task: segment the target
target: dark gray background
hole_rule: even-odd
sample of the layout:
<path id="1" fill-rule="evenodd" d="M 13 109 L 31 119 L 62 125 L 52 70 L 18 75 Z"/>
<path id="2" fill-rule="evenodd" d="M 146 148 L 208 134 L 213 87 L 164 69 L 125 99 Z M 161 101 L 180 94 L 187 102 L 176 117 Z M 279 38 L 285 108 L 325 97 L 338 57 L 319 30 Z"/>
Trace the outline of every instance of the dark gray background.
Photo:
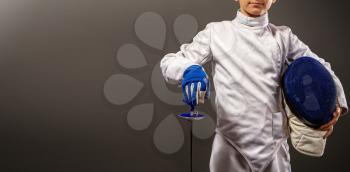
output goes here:
<path id="1" fill-rule="evenodd" d="M 126 112 L 134 105 L 141 102 L 155 102 L 157 114 L 172 112 L 176 114 L 185 111 L 187 107 L 177 107 L 166 105 L 158 100 L 150 90 L 149 77 L 152 68 L 165 53 L 178 51 L 179 46 L 172 31 L 172 23 L 179 14 L 191 14 L 197 18 L 200 30 L 210 21 L 231 20 L 235 16 L 238 5 L 232 0 L 94 0 L 0 0 L 0 151 L 0 171 L 85 171 L 102 171 L 135 172 L 139 171 L 170 172 L 189 171 L 189 133 L 186 132 L 185 144 L 179 152 L 171 155 L 162 154 L 153 146 L 152 135 L 156 126 L 165 116 L 155 115 L 153 123 L 147 130 L 140 132 L 132 130 L 126 122 Z M 331 63 L 333 69 L 342 82 L 349 98 L 350 78 L 346 75 L 350 64 L 348 57 L 348 42 L 350 35 L 347 20 L 349 18 L 348 7 L 342 3 L 314 0 L 277 1 L 270 12 L 270 21 L 277 25 L 287 25 L 316 53 Z M 335 127 L 335 132 L 328 141 L 325 155 L 321 158 L 312 158 L 296 153 L 291 146 L 291 163 L 294 171 L 349 171 L 347 163 L 350 142 L 347 135 L 350 123 L 346 115 Z M 125 73 L 139 79 L 146 84 L 142 93 L 134 101 L 122 106 L 117 106 L 106 101 L 103 95 L 103 84 L 108 77 L 116 73 Z M 154 11 L 161 15 L 166 21 L 168 31 L 164 51 L 156 50 L 144 44 L 134 35 L 134 20 L 145 11 Z M 115 61 L 116 50 L 124 43 L 132 43 L 138 45 L 147 58 L 150 67 L 133 70 L 128 70 L 121 67 Z M 194 171 L 208 172 L 212 138 L 207 140 L 194 139 Z M 189 130 L 188 124 L 182 123 L 185 132 Z M 173 90 L 177 88 L 169 86 Z M 212 113 L 211 109 L 205 109 Z"/>

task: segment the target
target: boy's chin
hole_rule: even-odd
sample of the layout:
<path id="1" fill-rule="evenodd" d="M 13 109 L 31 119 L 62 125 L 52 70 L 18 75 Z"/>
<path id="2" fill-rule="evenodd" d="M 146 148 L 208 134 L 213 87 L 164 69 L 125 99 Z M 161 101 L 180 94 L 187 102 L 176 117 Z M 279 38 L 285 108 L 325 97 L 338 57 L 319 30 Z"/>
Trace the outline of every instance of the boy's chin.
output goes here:
<path id="1" fill-rule="evenodd" d="M 258 17 L 266 13 L 265 12 L 264 10 L 257 9 L 253 9 L 255 10 L 251 10 L 247 12 L 251 17 Z"/>

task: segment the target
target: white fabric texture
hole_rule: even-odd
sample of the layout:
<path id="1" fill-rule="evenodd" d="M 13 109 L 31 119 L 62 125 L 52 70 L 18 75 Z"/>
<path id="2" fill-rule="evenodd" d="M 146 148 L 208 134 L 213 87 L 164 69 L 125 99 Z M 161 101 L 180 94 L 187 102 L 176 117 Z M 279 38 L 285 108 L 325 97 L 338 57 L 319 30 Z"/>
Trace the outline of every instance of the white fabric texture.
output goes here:
<path id="1" fill-rule="evenodd" d="M 312 128 L 306 125 L 300 120 L 295 116 L 295 115 L 290 109 L 285 100 L 284 101 L 284 105 L 286 113 L 288 117 L 288 122 L 290 129 L 290 136 L 291 142 L 294 148 L 299 152 L 303 154 L 316 157 L 320 157 L 323 155 L 325 148 L 327 139 L 323 139 L 323 137 L 326 133 L 326 131 L 323 131 Z"/>
<path id="2" fill-rule="evenodd" d="M 263 171 L 274 168 L 268 167 L 272 164 L 285 164 L 282 171 L 290 171 L 289 159 L 280 163 L 273 163 L 276 154 L 289 136 L 287 117 L 282 106 L 282 99 L 280 81 L 284 66 L 300 56 L 307 55 L 314 57 L 324 65 L 333 75 L 337 88 L 338 100 L 341 106 L 347 109 L 347 105 L 341 83 L 331 70 L 329 64 L 311 52 L 309 48 L 304 44 L 285 26 L 276 26 L 269 23 L 268 14 L 255 18 L 246 17 L 238 11 L 234 20 L 208 23 L 205 28 L 196 35 L 191 43 L 181 45 L 179 52 L 165 55 L 160 64 L 164 78 L 170 83 L 181 84 L 183 72 L 188 66 L 195 64 L 203 65 L 211 62 L 213 82 L 215 89 L 215 107 L 217 114 L 216 134 L 220 133 L 231 144 L 214 141 L 211 159 L 211 172 L 246 171 Z M 240 162 L 245 164 L 241 169 L 232 162 L 235 157 Z M 226 149 L 228 153 L 214 154 L 217 149 Z M 230 150 L 239 152 L 240 156 L 230 156 Z"/>

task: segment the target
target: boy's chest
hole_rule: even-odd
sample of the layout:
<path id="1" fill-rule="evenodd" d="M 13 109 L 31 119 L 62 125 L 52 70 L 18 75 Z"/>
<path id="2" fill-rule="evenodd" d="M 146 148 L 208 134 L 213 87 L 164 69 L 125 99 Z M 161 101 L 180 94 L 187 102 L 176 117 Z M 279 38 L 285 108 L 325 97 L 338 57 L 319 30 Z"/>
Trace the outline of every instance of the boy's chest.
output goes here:
<path id="1" fill-rule="evenodd" d="M 212 37 L 211 48 L 213 56 L 213 62 L 224 67 L 231 68 L 235 67 L 240 69 L 244 68 L 251 72 L 264 73 L 274 72 L 273 73 L 279 72 L 281 66 L 282 60 L 282 54 L 280 46 L 275 37 L 268 29 L 262 30 L 255 30 L 235 29 L 229 28 L 220 32 L 216 32 L 212 33 Z"/>

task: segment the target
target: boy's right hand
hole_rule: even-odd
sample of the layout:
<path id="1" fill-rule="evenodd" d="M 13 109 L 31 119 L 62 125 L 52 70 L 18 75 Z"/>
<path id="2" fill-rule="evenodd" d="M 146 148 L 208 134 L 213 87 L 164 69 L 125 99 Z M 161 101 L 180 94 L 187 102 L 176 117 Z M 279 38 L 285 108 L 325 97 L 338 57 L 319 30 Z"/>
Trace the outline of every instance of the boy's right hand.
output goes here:
<path id="1" fill-rule="evenodd" d="M 325 135 L 324 134 L 324 139 L 328 137 L 332 134 L 333 130 L 333 127 L 336 123 L 343 112 L 343 110 L 338 103 L 337 105 L 336 103 L 336 108 L 334 112 L 333 113 L 333 117 L 331 121 L 330 121 L 326 124 L 322 125 L 319 129 L 323 131 L 327 131 Z"/>
<path id="2" fill-rule="evenodd" d="M 185 70 L 183 75 L 182 86 L 182 91 L 184 98 L 184 102 L 190 106 L 191 106 L 191 110 L 192 109 L 197 105 L 200 103 L 204 103 L 204 99 L 208 98 L 210 90 L 209 85 L 209 81 L 208 76 L 205 71 L 204 68 L 199 65 L 192 65 Z"/>

